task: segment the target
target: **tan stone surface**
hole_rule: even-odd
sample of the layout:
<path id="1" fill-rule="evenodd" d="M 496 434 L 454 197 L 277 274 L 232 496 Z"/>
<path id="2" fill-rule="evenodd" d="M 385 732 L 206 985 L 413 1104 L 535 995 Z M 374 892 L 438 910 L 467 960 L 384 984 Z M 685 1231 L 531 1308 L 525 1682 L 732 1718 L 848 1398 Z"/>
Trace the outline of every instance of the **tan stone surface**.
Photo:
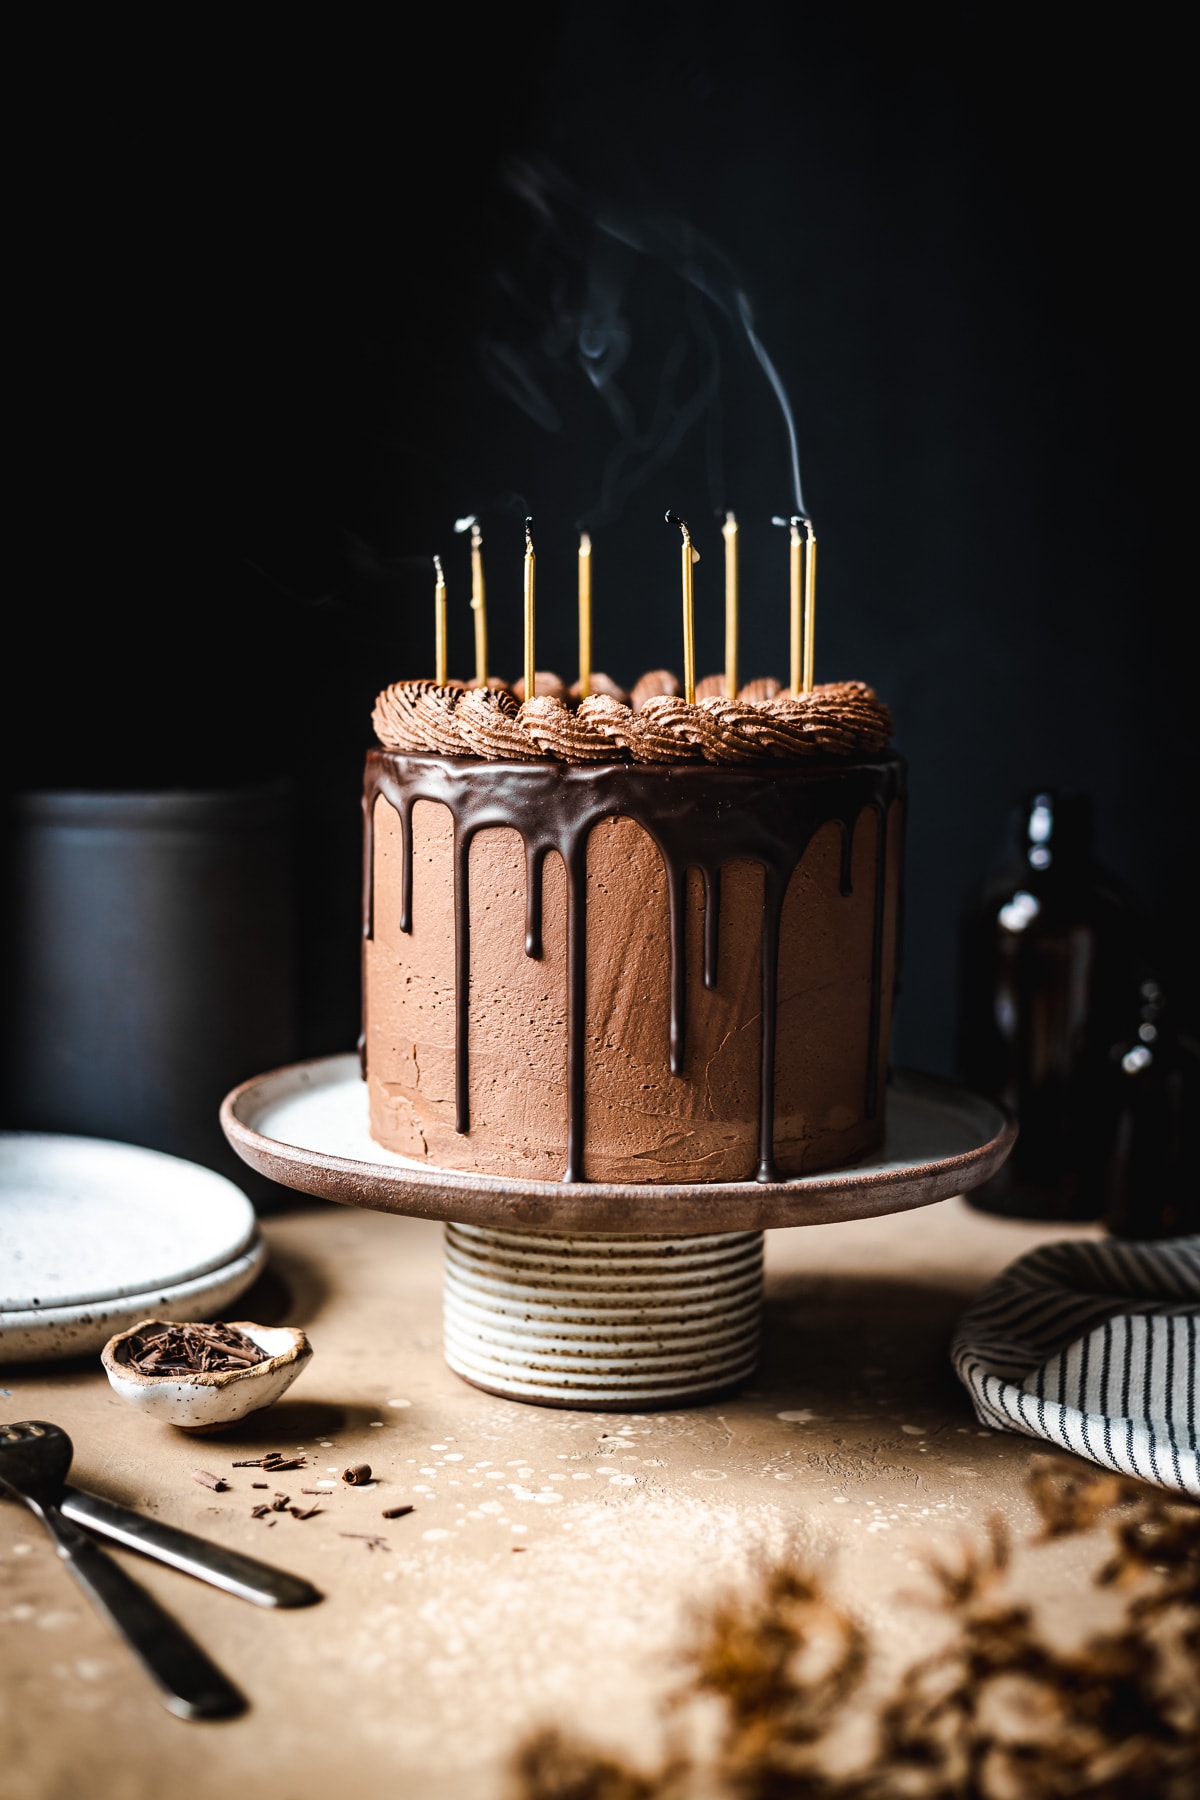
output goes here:
<path id="1" fill-rule="evenodd" d="M 244 1718 L 221 1724 L 180 1723 L 162 1709 L 143 1675 L 74 1587 L 31 1514 L 0 1502 L 0 1793 L 4 1800 L 221 1800 L 252 1794 L 295 1800 L 326 1794 L 372 1800 L 502 1800 L 509 1754 L 527 1728 L 557 1720 L 603 1744 L 649 1758 L 657 1742 L 657 1701 L 676 1677 L 668 1659 L 684 1634 L 689 1609 L 744 1577 L 758 1556 L 796 1542 L 823 1565 L 890 1657 L 933 1642 L 937 1621 L 906 1597 L 921 1585 L 920 1554 L 952 1548 L 998 1507 L 1021 1535 L 1033 1524 L 1022 1482 L 1035 1442 L 980 1430 L 946 1358 L 949 1335 L 963 1304 L 993 1274 L 1030 1245 L 1088 1230 L 987 1219 L 958 1199 L 905 1215 L 768 1234 L 764 1353 L 755 1385 L 733 1400 L 645 1417 L 545 1410 L 483 1395 L 448 1372 L 440 1353 L 441 1226 L 316 1202 L 266 1220 L 271 1266 L 237 1315 L 304 1326 L 316 1350 L 310 1367 L 275 1408 L 221 1436 L 193 1439 L 140 1418 L 110 1391 L 97 1363 L 0 1368 L 0 1418 L 57 1420 L 75 1439 L 77 1483 L 307 1574 L 327 1597 L 305 1612 L 268 1613 L 122 1552 L 117 1554 L 192 1630 L 251 1699 Z M 337 1482 L 314 1519 L 251 1520 L 259 1470 L 230 1468 L 234 1458 L 301 1448 L 308 1466 L 268 1480 L 273 1493 Z M 1098 1548 L 1085 1540 L 1030 1554 L 1037 1596 L 1065 1619 L 1088 1605 L 1085 1575 Z M 372 1464 L 375 1485 L 347 1488 L 338 1472 L 356 1460 Z M 191 1478 L 196 1467 L 227 1476 L 233 1489 L 218 1495 Z M 341 1532 L 377 1532 L 390 1548 L 376 1551 Z M 382 1508 L 408 1499 L 417 1511 L 389 1523 Z"/>

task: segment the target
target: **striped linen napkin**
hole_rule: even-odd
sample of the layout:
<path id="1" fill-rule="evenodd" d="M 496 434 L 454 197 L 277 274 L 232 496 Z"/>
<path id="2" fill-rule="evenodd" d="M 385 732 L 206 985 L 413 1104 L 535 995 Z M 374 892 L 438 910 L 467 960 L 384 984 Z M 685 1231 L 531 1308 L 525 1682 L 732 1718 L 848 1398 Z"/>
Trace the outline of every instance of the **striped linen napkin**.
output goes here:
<path id="1" fill-rule="evenodd" d="M 982 1424 L 1042 1438 L 1103 1466 L 1200 1498 L 1200 1235 L 1150 1242 L 1076 1240 L 1047 1245 L 1022 1256 L 982 1290 L 958 1321 L 950 1357 Z"/>

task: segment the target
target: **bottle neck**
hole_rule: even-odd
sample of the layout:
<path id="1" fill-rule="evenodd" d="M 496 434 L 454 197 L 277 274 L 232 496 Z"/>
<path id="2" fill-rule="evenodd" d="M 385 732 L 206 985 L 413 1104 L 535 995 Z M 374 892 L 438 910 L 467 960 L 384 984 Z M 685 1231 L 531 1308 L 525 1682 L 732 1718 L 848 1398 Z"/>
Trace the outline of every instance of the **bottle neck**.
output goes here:
<path id="1" fill-rule="evenodd" d="M 1015 819 L 1015 845 L 1021 866 L 1032 882 L 1041 882 L 1067 874 L 1081 875 L 1092 867 L 1093 827 L 1091 807 L 1085 796 L 1054 790 L 1039 790 L 1024 797 Z"/>

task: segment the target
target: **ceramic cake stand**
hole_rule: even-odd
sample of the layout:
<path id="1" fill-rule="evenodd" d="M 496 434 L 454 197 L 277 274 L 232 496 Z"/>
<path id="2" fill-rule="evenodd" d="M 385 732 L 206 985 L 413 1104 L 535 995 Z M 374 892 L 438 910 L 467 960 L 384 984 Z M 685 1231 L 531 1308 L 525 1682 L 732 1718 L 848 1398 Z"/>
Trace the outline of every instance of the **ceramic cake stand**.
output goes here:
<path id="1" fill-rule="evenodd" d="M 336 1202 L 445 1221 L 444 1348 L 447 1362 L 462 1378 L 492 1393 L 537 1404 L 596 1410 L 653 1410 L 714 1397 L 744 1383 L 756 1366 L 761 1319 L 763 1230 L 864 1218 L 924 1206 L 979 1186 L 1003 1163 L 1016 1137 L 1015 1123 L 999 1107 L 937 1078 L 899 1070 L 888 1085 L 888 1132 L 882 1150 L 848 1167 L 781 1181 L 670 1185 L 541 1181 L 488 1177 L 431 1167 L 382 1149 L 369 1137 L 367 1091 L 356 1054 L 346 1054 L 289 1065 L 245 1082 L 225 1097 L 219 1116 L 228 1141 L 247 1164 L 283 1186 Z"/>

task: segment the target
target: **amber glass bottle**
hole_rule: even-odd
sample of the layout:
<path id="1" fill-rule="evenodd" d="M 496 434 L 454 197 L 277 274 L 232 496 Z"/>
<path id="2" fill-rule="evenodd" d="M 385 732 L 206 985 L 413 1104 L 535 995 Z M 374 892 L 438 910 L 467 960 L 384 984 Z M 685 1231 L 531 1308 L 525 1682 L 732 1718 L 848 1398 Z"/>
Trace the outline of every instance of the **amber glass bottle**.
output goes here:
<path id="1" fill-rule="evenodd" d="M 1137 990 L 1144 932 L 1138 910 L 1119 882 L 1094 859 L 1092 806 L 1086 795 L 1046 789 L 1025 795 L 1014 816 L 1015 838 L 1009 858 L 968 902 L 961 928 L 958 1010 L 958 1062 L 962 1080 L 975 1091 L 1006 1104 L 1020 1127 L 1013 1153 L 997 1175 L 968 1197 L 983 1210 L 1050 1220 L 1098 1220 L 1106 1207 L 1101 1172 L 1109 1166 L 1114 1130 L 1109 1052 L 1129 1027 L 1129 999 Z"/>
<path id="2" fill-rule="evenodd" d="M 1110 1047 L 1102 1084 L 1101 1104 L 1111 1121 L 1111 1144 L 1103 1167 L 1097 1173 L 1102 1192 L 1104 1224 L 1113 1235 L 1129 1238 L 1160 1238 L 1200 1233 L 1200 1189 L 1192 1140 L 1200 1114 L 1200 1046 L 1178 1014 L 1161 981 L 1149 976 L 1139 983 L 1136 1012 L 1125 1035 Z"/>

